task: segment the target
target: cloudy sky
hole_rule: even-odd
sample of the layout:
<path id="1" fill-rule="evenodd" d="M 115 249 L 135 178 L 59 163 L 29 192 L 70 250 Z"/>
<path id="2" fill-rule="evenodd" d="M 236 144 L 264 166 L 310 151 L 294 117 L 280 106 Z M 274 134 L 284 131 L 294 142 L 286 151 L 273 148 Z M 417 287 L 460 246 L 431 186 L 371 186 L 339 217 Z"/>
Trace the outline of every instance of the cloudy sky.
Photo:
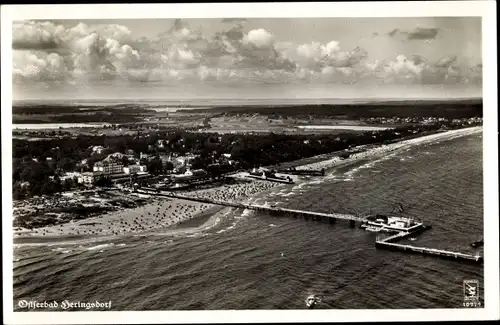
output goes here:
<path id="1" fill-rule="evenodd" d="M 158 98 L 170 99 L 207 98 L 359 98 L 371 97 L 422 98 L 465 96 L 482 96 L 481 18 L 451 18 L 313 18 L 191 19 L 18 21 L 13 24 L 13 81 L 14 99 L 117 98 Z"/>

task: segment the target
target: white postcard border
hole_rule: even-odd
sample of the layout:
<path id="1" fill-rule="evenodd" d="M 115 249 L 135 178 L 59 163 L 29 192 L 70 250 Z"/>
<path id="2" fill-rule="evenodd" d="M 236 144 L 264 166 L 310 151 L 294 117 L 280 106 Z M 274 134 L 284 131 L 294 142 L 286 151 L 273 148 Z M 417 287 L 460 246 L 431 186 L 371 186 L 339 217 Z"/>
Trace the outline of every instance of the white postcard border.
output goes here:
<path id="1" fill-rule="evenodd" d="M 2 180 L 3 244 L 4 322 L 8 324 L 58 324 L 69 323 L 80 324 L 103 323 L 199 323 L 298 322 L 359 322 L 408 320 L 412 321 L 469 320 L 499 319 L 499 261 L 498 244 L 499 240 L 498 181 L 498 155 L 497 126 L 496 7 L 494 1 L 436 1 L 432 2 L 402 2 L 296 3 L 168 4 L 58 5 L 2 6 L 1 14 L 2 36 L 2 113 Z M 12 115 L 12 82 L 5 82 L 12 79 L 12 21 L 24 19 L 155 18 L 218 18 L 237 17 L 248 18 L 271 17 L 421 17 L 426 16 L 452 17 L 479 16 L 483 17 L 483 87 L 484 121 L 483 133 L 485 242 L 484 281 L 485 309 L 437 309 L 425 310 L 417 309 L 375 310 L 310 310 L 206 311 L 82 312 L 13 312 L 13 254 L 12 233 L 6 229 L 12 229 L 12 185 L 10 179 L 12 171 Z"/>

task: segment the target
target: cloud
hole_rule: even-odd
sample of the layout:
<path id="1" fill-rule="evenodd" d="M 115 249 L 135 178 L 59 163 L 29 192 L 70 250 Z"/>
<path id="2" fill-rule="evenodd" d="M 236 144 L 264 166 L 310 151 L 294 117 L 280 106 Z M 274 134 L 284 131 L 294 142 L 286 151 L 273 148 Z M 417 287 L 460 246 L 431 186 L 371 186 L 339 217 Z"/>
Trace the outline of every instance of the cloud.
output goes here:
<path id="1" fill-rule="evenodd" d="M 408 33 L 408 39 L 411 40 L 426 40 L 433 39 L 437 36 L 438 32 L 438 28 L 423 28 L 417 27 L 416 29 Z"/>
<path id="2" fill-rule="evenodd" d="M 245 41 L 253 45 L 258 48 L 269 48 L 273 47 L 274 43 L 274 37 L 271 33 L 264 29 L 258 29 L 254 30 L 250 30 L 246 36 Z"/>
<path id="3" fill-rule="evenodd" d="M 243 18 L 224 18 L 220 21 L 223 23 L 243 23 L 247 22 L 247 19 Z"/>
<path id="4" fill-rule="evenodd" d="M 126 27 L 113 24 L 88 26 L 82 23 L 70 28 L 50 22 L 25 22 L 24 25 L 17 23 L 13 33 L 13 48 L 26 51 L 27 55 L 19 54 L 14 55 L 14 64 L 17 68 L 15 80 L 22 81 L 29 79 L 31 81 L 76 80 L 85 81 L 114 79 L 122 72 L 141 64 L 139 52 L 124 42 L 130 39 L 130 31 Z M 38 68 L 39 73 L 35 76 L 32 72 L 34 67 Z"/>
<path id="5" fill-rule="evenodd" d="M 457 61 L 457 56 L 446 56 L 437 61 L 435 64 L 436 67 L 448 68 L 449 67 L 454 63 Z"/>
<path id="6" fill-rule="evenodd" d="M 43 23 L 25 22 L 27 23 L 19 22 L 13 22 L 13 42 L 12 46 L 14 50 L 20 49 L 21 50 L 53 50 L 59 48 L 63 41 L 56 35 L 61 31 L 50 22 Z"/>
<path id="7" fill-rule="evenodd" d="M 13 75 L 14 81 L 21 82 L 53 81 L 57 82 L 65 80 L 68 73 L 66 62 L 63 57 L 56 53 L 50 53 L 42 52 L 38 55 L 24 51 L 15 51 L 17 60 L 14 61 L 13 66 Z"/>
<path id="8" fill-rule="evenodd" d="M 438 28 L 424 28 L 418 27 L 413 30 L 409 31 L 402 31 L 397 28 L 396 28 L 392 30 L 387 33 L 390 37 L 394 37 L 401 36 L 408 40 L 428 40 L 435 39 L 438 33 Z"/>
<path id="9" fill-rule="evenodd" d="M 413 62 L 417 65 L 418 65 L 425 62 L 425 60 L 422 56 L 418 55 L 413 55 L 412 58 Z"/>
<path id="10" fill-rule="evenodd" d="M 475 62 L 468 63 L 456 55 L 449 55 L 432 62 L 417 53 L 407 56 L 395 53 L 391 57 L 370 61 L 368 52 L 362 47 L 347 48 L 337 40 L 303 43 L 279 42 L 271 30 L 264 28 L 246 29 L 242 23 L 246 20 L 228 18 L 225 22 L 234 24 L 207 37 L 199 30 L 195 30 L 184 20 L 176 19 L 171 26 L 165 26 L 165 31 L 156 36 L 134 38 L 131 31 L 125 26 L 114 24 L 91 25 L 80 23 L 70 26 L 50 22 L 30 21 L 16 22 L 13 26 L 13 80 L 17 83 L 61 83 L 82 85 L 100 82 L 159 82 L 176 84 L 184 82 L 213 82 L 226 84 L 313 83 L 354 83 L 365 82 L 388 83 L 481 83 L 483 66 Z M 432 29 L 419 28 L 409 33 L 396 29 L 388 33 L 391 37 L 406 35 L 408 39 L 421 39 L 432 36 Z M 379 37 L 373 37 L 374 46 L 384 47 Z"/>
<path id="11" fill-rule="evenodd" d="M 290 47 L 284 50 L 286 57 L 297 63 L 298 67 L 302 68 L 306 68 L 318 71 L 326 67 L 346 68 L 355 66 L 367 56 L 367 52 L 361 48 L 358 47 L 350 51 L 342 51 L 340 47 L 340 43 L 336 41 L 332 41 L 325 43 L 313 42 L 299 45 L 295 47 Z"/>
<path id="12" fill-rule="evenodd" d="M 387 34 L 392 37 L 402 32 L 400 30 L 396 28 L 397 29 L 394 29 L 388 32 Z"/>
<path id="13" fill-rule="evenodd" d="M 423 84 L 427 85 L 436 84 L 482 84 L 482 69 L 476 66 L 472 67 L 458 64 L 458 60 L 452 57 L 444 57 L 434 62 L 432 62 L 418 55 L 413 55 L 410 59 L 404 55 L 398 54 L 395 58 L 371 62 L 362 62 L 358 67 L 353 70 L 357 80 L 363 82 L 369 82 L 373 81 L 378 83 L 393 84 Z"/>

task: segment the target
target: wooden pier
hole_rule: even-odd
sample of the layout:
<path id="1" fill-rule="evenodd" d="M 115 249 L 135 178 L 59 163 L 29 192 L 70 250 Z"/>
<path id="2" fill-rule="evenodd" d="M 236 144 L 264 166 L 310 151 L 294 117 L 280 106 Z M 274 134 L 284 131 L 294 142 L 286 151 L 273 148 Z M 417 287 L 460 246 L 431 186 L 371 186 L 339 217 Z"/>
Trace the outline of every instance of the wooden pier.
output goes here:
<path id="1" fill-rule="evenodd" d="M 165 197 L 197 202 L 224 206 L 242 209 L 247 209 L 265 213 L 274 216 L 290 216 L 296 218 L 301 218 L 308 220 L 325 221 L 332 224 L 338 219 L 349 221 L 349 226 L 354 227 L 357 222 L 364 222 L 366 218 L 348 214 L 330 213 L 332 214 L 269 206 L 240 203 L 241 202 L 221 201 L 204 198 L 189 197 L 167 192 L 157 192 L 157 189 L 147 188 L 142 188 L 136 192 L 145 194 Z M 411 232 L 403 231 L 382 239 L 377 238 L 375 245 L 378 248 L 397 250 L 412 253 L 418 253 L 424 255 L 431 255 L 456 260 L 478 263 L 483 263 L 483 257 L 478 255 L 473 255 L 437 249 L 400 244 L 395 243 L 411 235 L 415 235 L 431 228 L 431 226 L 423 226 Z"/>
<path id="2" fill-rule="evenodd" d="M 355 226 L 355 223 L 364 221 L 364 218 L 348 214 L 330 213 L 332 214 L 300 210 L 276 207 L 235 202 L 221 201 L 204 198 L 200 198 L 188 197 L 171 193 L 162 192 L 158 193 L 155 189 L 144 188 L 137 191 L 144 194 L 174 198 L 190 201 L 224 206 L 243 209 L 247 209 L 270 214 L 273 216 L 282 216 L 301 217 L 306 220 L 327 221 L 330 223 L 334 223 L 336 219 L 349 221 L 351 226 Z"/>
<path id="3" fill-rule="evenodd" d="M 483 257 L 478 255 L 473 255 L 431 248 L 414 246 L 410 245 L 400 244 L 394 243 L 397 241 L 416 233 L 413 233 L 402 232 L 392 236 L 382 239 L 377 239 L 375 244 L 377 248 L 382 248 L 386 249 L 403 251 L 412 253 L 416 253 L 424 255 L 429 255 L 438 256 L 443 258 L 466 261 L 468 262 L 481 263 L 483 262 Z"/>

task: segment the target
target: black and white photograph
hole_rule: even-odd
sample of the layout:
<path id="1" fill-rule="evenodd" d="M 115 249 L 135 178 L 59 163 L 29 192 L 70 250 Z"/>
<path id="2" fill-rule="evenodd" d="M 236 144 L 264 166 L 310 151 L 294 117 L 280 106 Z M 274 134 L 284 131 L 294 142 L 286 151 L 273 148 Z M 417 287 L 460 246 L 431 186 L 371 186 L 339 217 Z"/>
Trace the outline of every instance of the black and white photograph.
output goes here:
<path id="1" fill-rule="evenodd" d="M 352 3 L 292 4 L 280 3 L 144 5 L 89 5 L 85 8 L 69 5 L 14 8 L 2 7 L 2 55 L 2 98 L 2 170 L 4 259 L 4 309 L 11 323 L 69 323 L 82 321 L 91 312 L 165 312 L 160 322 L 219 322 L 233 319 L 223 311 L 242 311 L 234 319 L 274 321 L 299 319 L 316 321 L 355 320 L 369 310 L 400 312 L 386 319 L 404 320 L 406 310 L 423 320 L 436 308 L 452 319 L 493 319 L 498 317 L 498 184 L 496 70 L 496 38 L 486 37 L 488 21 L 482 14 L 496 7 L 489 1 L 459 1 L 439 4 L 450 11 L 412 11 L 422 3 L 407 4 L 371 3 L 373 17 L 366 8 L 357 13 Z M 93 320 L 125 323 L 147 321 L 140 313 L 126 318 L 118 314 Z M 190 316 L 190 311 L 221 312 L 217 314 Z M 182 312 L 182 319 L 168 319 L 168 312 Z"/>

